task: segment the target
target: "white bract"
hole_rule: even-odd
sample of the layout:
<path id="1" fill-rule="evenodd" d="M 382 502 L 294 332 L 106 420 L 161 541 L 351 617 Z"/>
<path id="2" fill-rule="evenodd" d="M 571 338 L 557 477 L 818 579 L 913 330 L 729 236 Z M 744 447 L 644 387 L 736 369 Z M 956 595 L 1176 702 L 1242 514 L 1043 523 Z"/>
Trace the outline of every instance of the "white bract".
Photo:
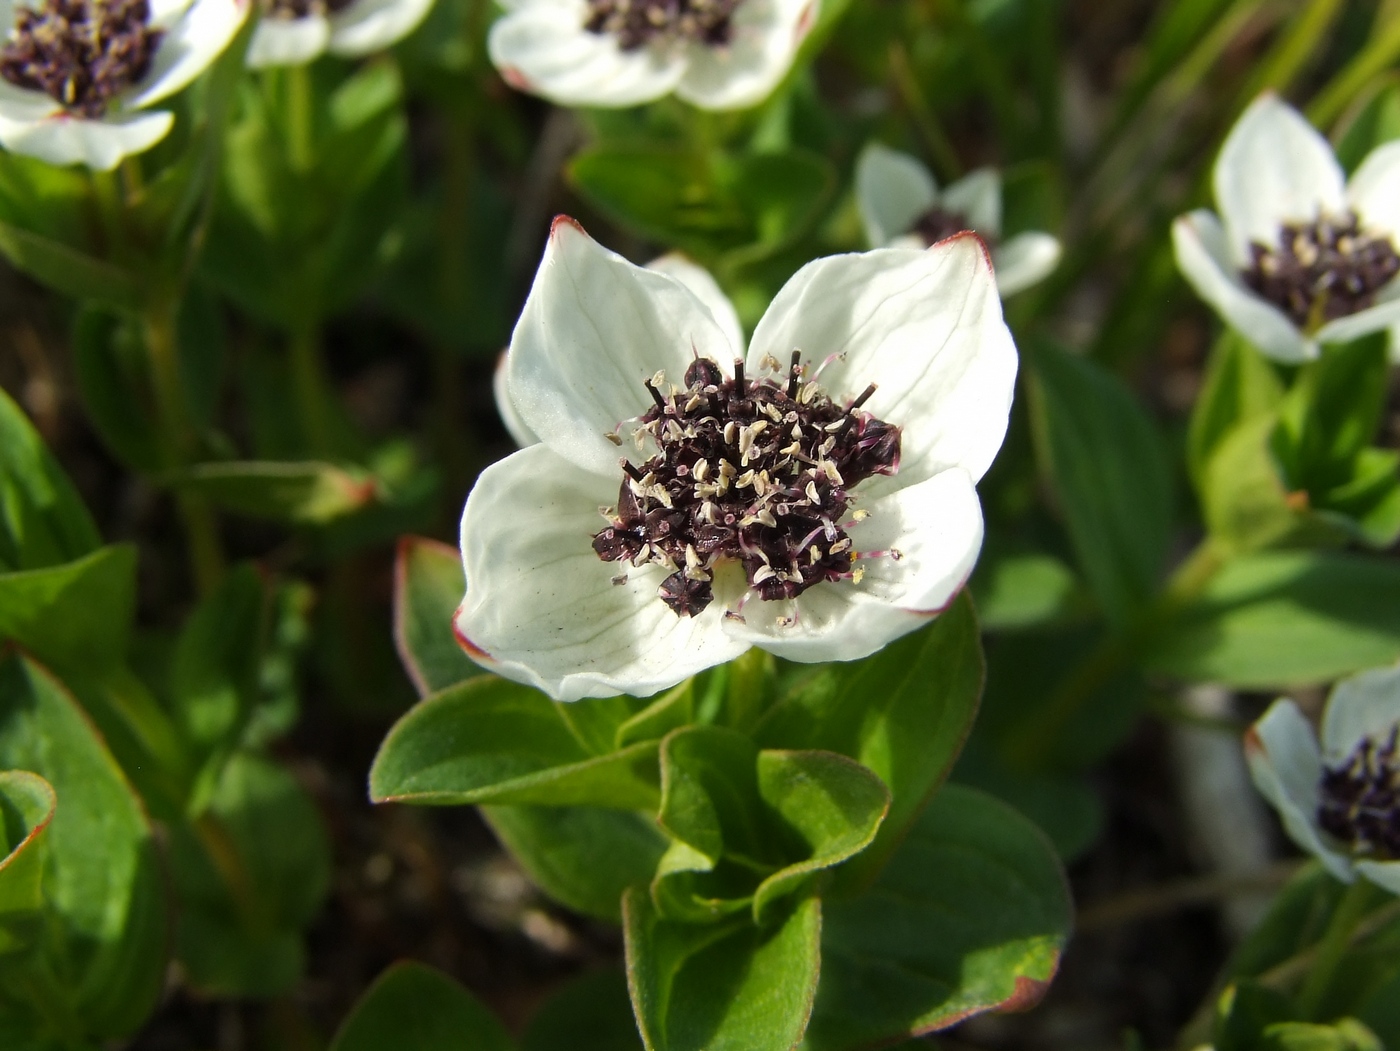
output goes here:
<path id="1" fill-rule="evenodd" d="M 97 115 L 88 115 L 39 88 L 0 78 L 0 145 L 14 152 L 32 156 L 54 165 L 81 164 L 96 170 L 112 170 L 124 157 L 147 150 L 167 135 L 175 118 L 169 111 L 147 109 L 181 90 L 202 73 L 228 45 L 248 13 L 248 0 L 150 0 L 149 17 L 138 25 L 161 33 L 145 71 L 129 83 L 117 84 L 119 90 L 98 107 Z M 0 0 L 0 20 L 12 28 L 6 48 L 21 46 L 18 22 L 24 11 L 43 13 L 40 4 L 25 6 L 10 0 Z M 48 72 L 62 76 L 63 68 L 52 64 Z"/>
<path id="2" fill-rule="evenodd" d="M 632 0 L 625 5 L 616 0 L 501 0 L 507 13 L 493 25 L 488 38 L 489 55 L 505 80 L 516 88 L 568 106 L 627 107 L 657 99 L 671 93 L 699 107 L 716 110 L 740 109 L 764 101 L 786 74 L 815 16 L 818 0 Z"/>
<path id="3" fill-rule="evenodd" d="M 999 292 L 1005 297 L 1040 282 L 1054 270 L 1061 256 L 1061 245 L 1054 236 L 1040 231 L 1023 232 L 1000 243 L 1002 220 L 1002 191 L 999 173 L 990 168 L 978 169 L 940 191 L 931 172 L 916 158 L 873 142 L 862 151 L 856 167 L 855 193 L 867 240 L 871 247 L 922 247 L 964 229 L 974 231 L 992 243 L 991 253 Z"/>
<path id="4" fill-rule="evenodd" d="M 1396 754 L 1400 722 L 1400 666 L 1363 672 L 1336 685 L 1323 712 L 1320 743 L 1297 705 L 1289 698 L 1276 701 L 1246 735 L 1246 753 L 1256 786 L 1278 811 L 1288 835 L 1302 848 L 1317 857 L 1334 877 L 1350 884 L 1358 874 L 1393 893 L 1400 894 L 1400 758 Z"/>
<path id="5" fill-rule="evenodd" d="M 1177 218 L 1172 229 L 1177 261 L 1184 276 L 1224 320 L 1265 354 L 1280 362 L 1297 363 L 1318 357 L 1321 344 L 1350 341 L 1400 322 L 1400 277 L 1394 267 L 1400 239 L 1400 141 L 1375 148 L 1348 182 L 1327 141 L 1295 110 L 1269 93 L 1252 103 L 1229 134 L 1214 169 L 1215 198 L 1221 215 L 1202 209 Z"/>
<path id="6" fill-rule="evenodd" d="M 803 267 L 775 297 L 745 352 L 723 296 L 701 297 L 664 267 L 644 269 L 597 245 L 569 218 L 557 220 L 506 358 L 503 405 L 513 406 L 524 438 L 542 439 L 484 470 L 467 500 L 460 533 L 468 592 L 454 623 L 463 648 L 487 667 L 565 700 L 617 694 L 650 695 L 757 645 L 787 659 L 807 662 L 860 659 L 922 624 L 946 606 L 971 573 L 983 536 L 976 486 L 1005 437 L 1017 361 L 984 246 L 969 233 L 927 250 L 891 249 L 819 259 Z M 876 473 L 853 485 L 843 540 L 822 556 L 841 550 L 845 571 L 789 597 L 761 598 L 758 588 L 775 586 L 777 573 L 729 560 L 694 573 L 713 587 L 713 600 L 693 613 L 677 613 L 660 592 L 674 567 L 636 559 L 604 561 L 594 544 L 629 491 L 620 458 L 634 474 L 634 494 L 650 491 L 638 468 L 660 454 L 640 422 L 662 400 L 670 406 L 660 420 L 685 420 L 675 382 L 702 366 L 714 375 L 708 391 L 775 392 L 786 382 L 803 406 L 823 403 L 818 388 L 840 401 L 829 408 L 850 417 L 851 441 L 877 445 L 875 435 L 897 433 L 893 470 Z M 765 480 L 734 477 L 745 461 L 690 464 L 697 489 L 723 476 L 760 494 Z M 757 424 L 732 431 L 738 449 L 756 446 Z M 787 437 L 788 417 L 759 439 Z M 825 433 L 845 435 L 838 419 Z"/>
<path id="7" fill-rule="evenodd" d="M 256 68 L 307 64 L 326 52 L 348 58 L 360 57 L 389 48 L 418 26 L 431 8 L 433 0 L 326 0 L 271 0 L 255 30 L 247 54 L 247 65 Z"/>

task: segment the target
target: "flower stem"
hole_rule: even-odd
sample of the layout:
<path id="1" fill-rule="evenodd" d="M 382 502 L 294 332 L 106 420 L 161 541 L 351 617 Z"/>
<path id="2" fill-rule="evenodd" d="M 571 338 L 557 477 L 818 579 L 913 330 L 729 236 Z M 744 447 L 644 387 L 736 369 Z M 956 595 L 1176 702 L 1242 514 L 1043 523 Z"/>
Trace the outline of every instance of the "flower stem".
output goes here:
<path id="1" fill-rule="evenodd" d="M 1355 928 L 1366 912 L 1373 898 L 1373 889 L 1368 880 L 1358 877 L 1346 890 L 1337 905 L 1318 945 L 1318 953 L 1299 994 L 1299 1006 L 1305 1019 L 1316 1020 L 1337 967 L 1349 948 Z"/>
<path id="2" fill-rule="evenodd" d="M 305 172 L 311 168 L 314 160 L 314 145 L 313 136 L 314 126 L 313 93 L 308 64 L 284 66 L 286 97 L 286 112 L 289 162 L 294 171 Z"/>
<path id="3" fill-rule="evenodd" d="M 328 398 L 319 335 L 319 325 L 314 321 L 302 321 L 291 332 L 289 349 L 293 388 L 308 452 L 317 458 L 331 454 L 332 443 Z"/>

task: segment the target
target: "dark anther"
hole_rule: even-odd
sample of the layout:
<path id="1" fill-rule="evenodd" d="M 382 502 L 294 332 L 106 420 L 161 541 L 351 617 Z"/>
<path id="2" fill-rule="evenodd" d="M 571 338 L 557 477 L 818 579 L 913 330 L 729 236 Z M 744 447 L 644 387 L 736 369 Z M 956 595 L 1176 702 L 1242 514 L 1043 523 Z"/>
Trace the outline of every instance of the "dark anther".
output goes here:
<path id="1" fill-rule="evenodd" d="M 147 0 L 45 0 L 39 8 L 18 5 L 10 37 L 0 49 L 0 77 L 21 88 L 42 91 L 60 103 L 69 112 L 93 119 L 102 116 L 116 96 L 142 79 L 149 70 L 164 31 L 149 27 L 150 8 Z"/>
<path id="2" fill-rule="evenodd" d="M 653 382 L 649 378 L 643 382 L 657 406 L 665 413 L 667 406 L 665 399 Z"/>
<path id="3" fill-rule="evenodd" d="M 633 51 L 655 42 L 685 41 L 716 47 L 727 45 L 733 36 L 732 16 L 742 0 L 588 0 L 588 12 L 584 24 L 585 30 L 598 34 L 610 33 L 615 36 L 622 51 Z"/>
<path id="4" fill-rule="evenodd" d="M 294 20 L 316 15 L 322 16 L 337 13 L 347 7 L 354 0 L 262 0 L 262 6 L 266 16 L 284 20 Z"/>
<path id="5" fill-rule="evenodd" d="M 764 378 L 748 384 L 741 361 L 736 363 L 734 380 L 725 381 L 715 362 L 698 358 L 686 371 L 687 389 L 674 398 L 646 409 L 639 428 L 660 450 L 640 468 L 624 460 L 617 512 L 592 543 L 600 559 L 667 567 L 660 598 L 679 615 L 695 615 L 712 600 L 712 574 L 722 562 L 737 563 L 760 599 L 791 599 L 817 583 L 853 577 L 852 545 L 841 526 L 850 504 L 850 490 L 868 477 L 896 472 L 900 453 L 900 429 L 859 409 L 874 387 L 845 409 L 817 390 L 803 403 L 794 397 L 801 374 L 800 355 L 795 355 L 787 381 Z M 650 480 L 644 492 L 634 491 L 633 481 Z"/>
<path id="6" fill-rule="evenodd" d="M 1251 262 L 1241 275 L 1248 286 L 1282 310 L 1298 326 L 1308 331 L 1332 320 L 1358 312 L 1374 304 L 1377 292 L 1400 275 L 1400 255 L 1390 239 L 1365 232 L 1354 212 L 1340 217 L 1324 215 L 1309 223 L 1288 223 L 1281 226 L 1277 248 L 1255 243 L 1250 246 Z"/>
<path id="7" fill-rule="evenodd" d="M 1400 762 L 1397 758 L 1397 739 L 1400 735 L 1400 725 L 1396 725 L 1380 746 L 1372 737 L 1364 738 L 1340 767 L 1324 769 L 1320 786 L 1318 821 L 1322 828 L 1344 844 L 1358 857 L 1387 861 L 1400 860 Z"/>
<path id="8" fill-rule="evenodd" d="M 948 210 L 936 205 L 916 220 L 911 231 L 930 246 L 971 228 L 964 214 Z"/>
<path id="9" fill-rule="evenodd" d="M 847 411 L 858 409 L 877 391 L 877 385 L 872 383 L 850 404 Z"/>
<path id="10" fill-rule="evenodd" d="M 789 399 L 796 399 L 800 380 L 800 362 L 801 354 L 800 350 L 794 350 L 792 354 L 789 375 L 789 379 L 786 392 Z"/>

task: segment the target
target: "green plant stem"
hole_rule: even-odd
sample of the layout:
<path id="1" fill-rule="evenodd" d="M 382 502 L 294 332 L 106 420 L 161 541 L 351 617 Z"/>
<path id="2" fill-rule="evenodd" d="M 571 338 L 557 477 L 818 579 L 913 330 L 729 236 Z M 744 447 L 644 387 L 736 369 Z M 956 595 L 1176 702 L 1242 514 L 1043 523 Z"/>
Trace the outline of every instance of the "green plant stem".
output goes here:
<path id="1" fill-rule="evenodd" d="M 187 413 L 179 364 L 176 322 L 177 301 L 170 297 L 162 297 L 148 307 L 143 318 L 145 341 L 148 352 L 167 469 L 177 471 L 192 465 L 196 452 L 195 434 Z M 205 499 L 192 493 L 177 493 L 175 499 L 186 535 L 192 572 L 198 592 L 206 596 L 217 586 L 224 573 L 225 559 L 213 510 Z"/>
<path id="2" fill-rule="evenodd" d="M 1285 91 L 1309 61 L 1329 41 L 1329 30 L 1340 14 L 1343 7 L 1341 0 L 1312 0 L 1293 21 L 1246 84 L 1238 108 L 1242 110 L 1252 99 L 1265 90 Z"/>
<path id="3" fill-rule="evenodd" d="M 951 181 L 962 175 L 962 165 L 956 150 L 934 111 L 923 94 L 911 67 L 906 49 L 902 43 L 891 44 L 889 55 L 889 69 L 899 95 L 916 126 L 937 169 L 937 173 L 944 181 Z"/>
<path id="4" fill-rule="evenodd" d="M 1365 87 L 1372 78 L 1384 72 L 1400 58 L 1400 18 L 1385 19 L 1383 11 L 1371 39 L 1363 50 L 1335 76 L 1314 98 L 1306 110 L 1307 117 L 1316 125 L 1325 127 L 1333 122 L 1345 108 Z"/>
<path id="5" fill-rule="evenodd" d="M 1191 600 L 1202 590 L 1223 564 L 1223 554 L 1208 538 L 1194 550 L 1176 570 L 1156 599 L 1124 633 L 1109 636 L 1061 681 L 1044 707 L 1022 721 L 1009 742 L 1006 758 L 1014 764 L 1034 767 L 1048 754 L 1063 729 L 1094 695 L 1140 656 L 1157 633 Z"/>
<path id="6" fill-rule="evenodd" d="M 286 66 L 282 72 L 285 78 L 288 157 L 291 167 L 298 172 L 308 171 L 312 166 L 314 159 L 314 107 L 313 91 L 308 64 Z"/>
<path id="7" fill-rule="evenodd" d="M 1329 989 L 1337 966 L 1347 952 L 1358 924 L 1366 912 L 1373 898 L 1372 884 L 1358 876 L 1345 892 L 1336 907 L 1321 940 L 1318 944 L 1317 955 L 1309 971 L 1299 995 L 1299 1005 L 1306 1020 L 1317 1020 L 1325 996 Z"/>
<path id="8" fill-rule="evenodd" d="M 321 457 L 330 455 L 332 446 L 327 386 L 321 353 L 319 324 L 314 321 L 303 321 L 296 326 L 290 335 L 289 351 L 294 393 L 308 450 L 312 456 Z"/>

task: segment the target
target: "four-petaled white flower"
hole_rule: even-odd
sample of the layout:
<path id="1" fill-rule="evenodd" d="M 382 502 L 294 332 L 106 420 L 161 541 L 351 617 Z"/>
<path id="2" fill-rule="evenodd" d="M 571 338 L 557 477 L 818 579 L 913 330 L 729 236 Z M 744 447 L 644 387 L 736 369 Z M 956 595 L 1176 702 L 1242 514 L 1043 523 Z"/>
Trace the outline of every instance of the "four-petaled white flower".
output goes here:
<path id="1" fill-rule="evenodd" d="M 1400 695 L 1400 666 L 1363 672 L 1339 683 L 1333 690 L 1322 717 L 1320 744 L 1298 706 L 1289 698 L 1276 701 L 1246 735 L 1246 753 L 1256 786 L 1278 811 L 1288 835 L 1302 848 L 1316 856 L 1333 876 L 1350 884 L 1358 874 L 1393 893 L 1400 894 Z"/>
<path id="2" fill-rule="evenodd" d="M 1040 282 L 1054 270 L 1061 256 L 1061 247 L 1055 236 L 1039 231 L 1023 232 L 1000 243 L 1002 219 L 1002 191 L 999 173 L 990 168 L 978 169 L 940 191 L 930 171 L 914 157 L 873 142 L 863 149 L 856 166 L 855 194 L 868 242 L 871 247 L 924 247 L 964 230 L 972 230 L 990 242 L 998 289 L 1005 297 Z"/>
<path id="3" fill-rule="evenodd" d="M 671 93 L 699 107 L 716 110 L 738 109 L 758 104 L 772 92 L 791 66 L 799 45 L 815 18 L 818 0 L 501 0 L 507 14 L 493 25 L 488 40 L 489 55 L 505 80 L 518 89 L 570 106 L 626 107 L 654 100 Z"/>
<path id="4" fill-rule="evenodd" d="M 1199 209 L 1175 220 L 1173 234 L 1178 266 L 1197 292 L 1236 330 L 1266 355 L 1281 362 L 1296 363 L 1317 358 L 1321 344 L 1347 342 L 1400 323 L 1400 141 L 1375 148 L 1348 182 L 1327 141 L 1296 111 L 1269 93 L 1252 103 L 1229 134 L 1214 169 L 1215 196 L 1221 215 Z"/>
<path id="5" fill-rule="evenodd" d="M 168 133 L 175 119 L 171 112 L 147 108 L 177 93 L 203 72 L 228 44 L 248 14 L 248 0 L 47 0 L 32 5 L 0 0 L 0 21 L 12 28 L 0 51 L 0 146 L 56 165 L 81 164 L 97 170 L 111 170 L 126 156 L 146 151 Z"/>
<path id="6" fill-rule="evenodd" d="M 256 68 L 307 64 L 326 52 L 347 58 L 355 58 L 386 49 L 404 37 L 420 24 L 432 6 L 433 0 L 262 0 L 264 12 L 250 42 L 246 61 L 248 66 Z"/>
<path id="7" fill-rule="evenodd" d="M 468 498 L 460 532 L 468 593 L 454 620 L 459 642 L 486 667 L 567 700 L 624 693 L 647 696 L 757 645 L 789 660 L 858 660 L 917 627 L 946 606 L 971 573 L 983 536 L 976 486 L 1005 437 L 1017 359 L 983 243 L 966 233 L 927 250 L 890 249 L 819 259 L 803 267 L 776 296 L 743 353 L 735 326 L 673 276 L 631 264 L 593 242 L 572 220 L 559 218 L 506 356 L 505 403 L 515 407 L 526 435 L 542 440 L 485 469 Z"/>

